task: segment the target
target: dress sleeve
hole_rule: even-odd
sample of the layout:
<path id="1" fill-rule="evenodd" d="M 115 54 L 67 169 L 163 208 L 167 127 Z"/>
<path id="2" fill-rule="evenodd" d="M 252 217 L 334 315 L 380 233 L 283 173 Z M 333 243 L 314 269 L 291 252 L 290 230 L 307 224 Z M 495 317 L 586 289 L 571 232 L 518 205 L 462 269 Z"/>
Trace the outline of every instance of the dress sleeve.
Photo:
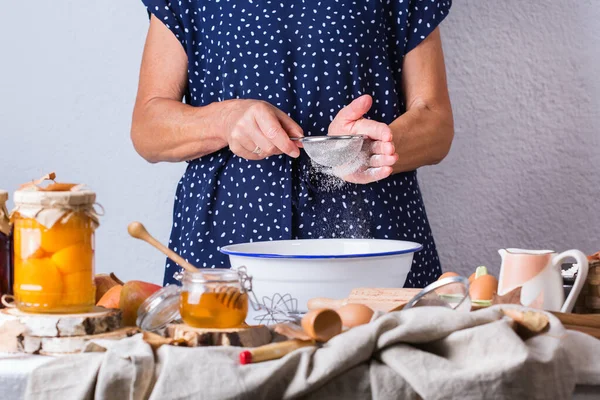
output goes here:
<path id="1" fill-rule="evenodd" d="M 435 30 L 448 14 L 452 4 L 452 0 L 404 0 L 409 2 L 407 21 L 407 33 L 405 37 L 406 42 L 404 54 L 408 53 L 423 41 L 429 34 Z"/>
<path id="2" fill-rule="evenodd" d="M 164 0 L 142 0 L 147 9 L 148 13 L 154 15 L 159 20 L 171 31 L 184 47 L 186 49 L 187 42 L 186 33 L 190 31 L 185 26 L 185 21 L 183 15 L 188 13 L 181 9 L 180 4 L 183 2 Z"/>

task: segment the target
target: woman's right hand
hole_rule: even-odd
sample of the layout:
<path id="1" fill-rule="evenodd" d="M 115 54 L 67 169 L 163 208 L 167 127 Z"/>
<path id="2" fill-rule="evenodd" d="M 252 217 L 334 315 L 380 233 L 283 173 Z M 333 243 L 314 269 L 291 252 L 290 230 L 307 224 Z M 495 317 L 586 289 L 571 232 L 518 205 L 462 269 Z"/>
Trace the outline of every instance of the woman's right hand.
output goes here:
<path id="1" fill-rule="evenodd" d="M 292 142 L 289 137 L 303 137 L 303 132 L 300 126 L 286 114 L 272 105 L 264 101 L 239 99 L 241 100 L 227 100 L 222 103 L 225 129 L 224 137 L 232 153 L 249 160 L 259 160 L 274 155 L 285 154 L 296 159 L 300 153 L 300 142 Z"/>

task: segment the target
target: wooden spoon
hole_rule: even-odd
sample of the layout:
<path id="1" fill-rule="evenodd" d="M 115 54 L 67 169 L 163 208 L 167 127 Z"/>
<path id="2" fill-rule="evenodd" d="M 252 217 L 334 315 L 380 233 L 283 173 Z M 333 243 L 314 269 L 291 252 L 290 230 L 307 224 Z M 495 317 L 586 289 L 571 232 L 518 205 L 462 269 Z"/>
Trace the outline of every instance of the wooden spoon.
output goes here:
<path id="1" fill-rule="evenodd" d="M 128 233 L 133 237 L 145 241 L 163 253 L 169 258 L 187 271 L 192 273 L 201 271 L 200 270 L 188 262 L 176 253 L 158 241 L 152 236 L 148 232 L 142 223 L 138 222 L 133 222 L 128 225 Z"/>

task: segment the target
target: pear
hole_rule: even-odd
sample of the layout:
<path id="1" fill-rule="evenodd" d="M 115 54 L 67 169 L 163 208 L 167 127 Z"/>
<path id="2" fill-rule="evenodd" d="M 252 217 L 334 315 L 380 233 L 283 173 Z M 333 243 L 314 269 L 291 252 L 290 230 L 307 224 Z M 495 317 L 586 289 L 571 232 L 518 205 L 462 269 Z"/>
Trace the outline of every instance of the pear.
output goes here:
<path id="1" fill-rule="evenodd" d="M 124 283 L 119 279 L 112 272 L 109 274 L 99 274 L 95 275 L 94 279 L 96 287 L 96 298 L 95 300 L 97 304 L 108 290 L 117 285 L 123 285 Z"/>
<path id="2" fill-rule="evenodd" d="M 146 282 L 140 281 L 129 281 L 124 284 L 121 290 L 120 295 L 119 307 L 122 311 L 123 322 L 124 326 L 136 326 L 137 315 L 138 309 L 143 302 L 151 295 L 160 289 L 161 289 L 161 286 Z"/>

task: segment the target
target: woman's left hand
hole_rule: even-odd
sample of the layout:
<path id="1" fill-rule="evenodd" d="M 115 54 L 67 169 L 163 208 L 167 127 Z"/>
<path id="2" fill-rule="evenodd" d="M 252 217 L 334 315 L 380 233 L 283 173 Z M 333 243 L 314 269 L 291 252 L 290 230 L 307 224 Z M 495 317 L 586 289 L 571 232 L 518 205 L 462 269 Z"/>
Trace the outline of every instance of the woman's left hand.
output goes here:
<path id="1" fill-rule="evenodd" d="M 360 184 L 365 184 L 377 181 L 386 178 L 392 174 L 393 169 L 392 167 L 398 160 L 391 130 L 387 124 L 364 118 L 364 115 L 368 112 L 372 105 L 372 99 L 370 95 L 364 95 L 357 98 L 344 108 L 340 110 L 330 125 L 328 131 L 328 135 L 352 135 L 359 134 L 366 135 L 370 140 L 368 141 L 369 151 L 367 163 L 358 170 L 346 176 L 342 177 L 345 181 Z"/>

